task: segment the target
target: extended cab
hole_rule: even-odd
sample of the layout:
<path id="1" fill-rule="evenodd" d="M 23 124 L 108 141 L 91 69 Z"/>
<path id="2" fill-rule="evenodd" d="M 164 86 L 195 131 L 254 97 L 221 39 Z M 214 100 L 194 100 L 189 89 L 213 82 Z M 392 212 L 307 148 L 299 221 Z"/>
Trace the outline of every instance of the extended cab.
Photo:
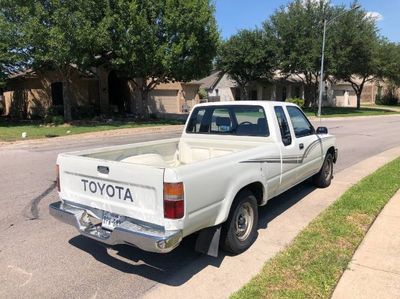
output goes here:
<path id="1" fill-rule="evenodd" d="M 178 246 L 183 237 L 199 232 L 197 250 L 216 256 L 219 244 L 226 250 L 233 253 L 239 253 L 247 249 L 255 240 L 258 220 L 258 207 L 266 204 L 268 200 L 310 177 L 318 187 L 329 187 L 332 178 L 333 166 L 337 158 L 334 136 L 329 135 L 325 127 L 315 129 L 299 107 L 290 103 L 266 101 L 243 101 L 200 104 L 193 108 L 180 138 L 139 143 L 60 154 L 57 160 L 59 202 L 50 204 L 50 214 L 62 221 L 75 226 L 81 234 L 107 244 L 129 244 L 151 252 L 168 252 Z"/>

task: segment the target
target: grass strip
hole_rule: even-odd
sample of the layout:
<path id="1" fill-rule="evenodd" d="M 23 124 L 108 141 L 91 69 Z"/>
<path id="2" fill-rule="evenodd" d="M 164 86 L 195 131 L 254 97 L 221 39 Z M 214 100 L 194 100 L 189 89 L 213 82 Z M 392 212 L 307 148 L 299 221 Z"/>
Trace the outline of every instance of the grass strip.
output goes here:
<path id="1" fill-rule="evenodd" d="M 332 117 L 347 117 L 360 116 L 383 115 L 387 115 L 400 113 L 393 110 L 387 109 L 368 107 L 362 107 L 359 109 L 352 107 L 322 107 L 321 113 L 321 117 L 327 118 Z M 303 109 L 307 116 L 316 116 L 316 108 L 305 108 Z"/>
<path id="2" fill-rule="evenodd" d="M 294 240 L 289 246 L 265 264 L 261 272 L 237 292 L 230 297 L 233 298 L 329 298 L 341 276 L 351 259 L 354 253 L 373 222 L 384 206 L 400 187 L 400 157 L 379 169 L 359 182 L 348 190 L 334 203 L 309 224 Z"/>
<path id="3" fill-rule="evenodd" d="M 93 132 L 105 131 L 128 128 L 139 128 L 156 126 L 181 124 L 184 122 L 178 121 L 174 121 L 155 121 L 142 123 L 126 122 L 107 124 L 94 124 L 72 125 L 47 126 L 39 124 L 32 124 L 14 123 L 0 122 L 0 141 L 11 141 L 32 139 L 47 138 Z M 27 138 L 23 139 L 21 137 L 23 132 L 27 132 Z"/>

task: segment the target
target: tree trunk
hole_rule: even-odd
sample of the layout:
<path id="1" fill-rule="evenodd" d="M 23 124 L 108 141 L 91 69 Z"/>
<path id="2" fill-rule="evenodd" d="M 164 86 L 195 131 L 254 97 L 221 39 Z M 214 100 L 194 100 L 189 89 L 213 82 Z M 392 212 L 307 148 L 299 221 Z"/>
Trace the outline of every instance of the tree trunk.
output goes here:
<path id="1" fill-rule="evenodd" d="M 353 89 L 355 92 L 357 100 L 357 109 L 360 109 L 361 103 L 361 97 L 364 85 L 366 81 L 367 81 L 365 77 L 364 77 L 362 81 L 359 85 L 352 81 L 351 79 L 347 80 L 347 82 L 351 83 L 351 85 Z"/>
<path id="2" fill-rule="evenodd" d="M 137 111 L 139 118 L 146 120 L 149 118 L 148 99 L 149 92 L 147 84 L 147 80 L 144 78 L 138 78 L 134 81 L 138 91 L 137 93 L 139 105 Z"/>
<path id="3" fill-rule="evenodd" d="M 309 107 L 314 105 L 315 100 L 313 88 L 311 84 L 305 84 L 304 89 L 304 95 L 305 99 L 304 107 Z"/>
<path id="4" fill-rule="evenodd" d="M 240 99 L 241 101 L 245 101 L 248 100 L 248 92 L 245 85 L 241 85 L 240 88 Z"/>
<path id="5" fill-rule="evenodd" d="M 141 100 L 140 98 L 142 105 L 142 117 L 144 120 L 148 120 L 149 118 L 149 114 L 148 99 L 149 91 L 147 89 L 143 89 L 145 90 L 142 90 L 140 94 L 141 94 Z"/>
<path id="6" fill-rule="evenodd" d="M 357 109 L 360 109 L 361 99 L 361 92 L 357 92 L 356 94 L 357 100 Z"/>
<path id="7" fill-rule="evenodd" d="M 66 122 L 70 122 L 72 119 L 71 105 L 70 88 L 70 79 L 66 77 L 63 83 L 63 97 L 64 115 L 64 119 Z"/>
<path id="8" fill-rule="evenodd" d="M 4 96 L 4 91 L 1 87 L 0 89 L 0 116 L 4 114 L 6 109 L 5 105 Z"/>

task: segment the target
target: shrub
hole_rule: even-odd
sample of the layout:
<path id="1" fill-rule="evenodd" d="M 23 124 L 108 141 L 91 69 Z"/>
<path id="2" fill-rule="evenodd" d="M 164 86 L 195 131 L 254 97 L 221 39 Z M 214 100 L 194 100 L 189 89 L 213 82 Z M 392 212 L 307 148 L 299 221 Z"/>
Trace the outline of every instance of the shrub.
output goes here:
<path id="1" fill-rule="evenodd" d="M 198 92 L 200 100 L 201 99 L 207 99 L 208 95 L 207 91 L 203 88 L 200 88 Z"/>
<path id="2" fill-rule="evenodd" d="M 0 114 L 1 116 L 4 112 L 5 108 L 5 103 L 4 105 L 1 95 L 0 97 Z"/>
<path id="3" fill-rule="evenodd" d="M 42 106 L 35 106 L 33 107 L 32 107 L 30 112 L 29 114 L 29 118 L 33 120 L 41 120 L 45 118 L 46 114 L 46 109 Z"/>
<path id="4" fill-rule="evenodd" d="M 299 106 L 299 107 L 303 107 L 305 102 L 304 99 L 298 98 L 288 98 L 290 99 L 286 99 L 286 102 L 294 103 L 295 104 Z"/>
<path id="5" fill-rule="evenodd" d="M 150 113 L 149 116 L 150 119 L 153 120 L 158 120 L 158 117 L 156 113 Z"/>
<path id="6" fill-rule="evenodd" d="M 48 108 L 46 111 L 44 119 L 46 123 L 53 123 L 58 125 L 64 123 L 63 112 L 63 106 L 61 105 L 56 105 Z"/>
<path id="7" fill-rule="evenodd" d="M 56 125 L 60 125 L 64 123 L 64 117 L 60 115 L 54 115 L 56 116 L 52 116 L 51 119 L 51 123 L 55 124 Z"/>
<path id="8" fill-rule="evenodd" d="M 388 105 L 393 106 L 398 104 L 398 97 L 397 99 L 394 95 L 388 94 L 386 94 L 382 97 L 376 97 L 375 102 L 375 104 L 380 105 Z"/>
<path id="9" fill-rule="evenodd" d="M 72 107 L 72 118 L 75 119 L 90 119 L 100 114 L 99 107 L 92 105 L 88 104 L 90 105 L 85 105 Z"/>

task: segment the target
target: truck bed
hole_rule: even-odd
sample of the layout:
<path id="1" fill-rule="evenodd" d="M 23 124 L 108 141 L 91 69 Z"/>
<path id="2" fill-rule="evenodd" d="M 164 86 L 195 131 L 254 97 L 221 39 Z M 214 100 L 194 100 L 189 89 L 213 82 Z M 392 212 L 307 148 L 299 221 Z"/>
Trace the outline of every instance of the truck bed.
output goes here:
<path id="1" fill-rule="evenodd" d="M 266 141 L 260 142 L 238 140 L 235 142 L 227 142 L 220 138 L 213 140 L 209 138 L 180 138 L 168 139 L 160 141 L 150 142 L 103 148 L 72 153 L 71 154 L 108 161 L 114 161 L 135 164 L 151 166 L 159 168 L 175 168 L 183 165 L 192 164 L 201 161 L 253 148 L 260 145 Z"/>

